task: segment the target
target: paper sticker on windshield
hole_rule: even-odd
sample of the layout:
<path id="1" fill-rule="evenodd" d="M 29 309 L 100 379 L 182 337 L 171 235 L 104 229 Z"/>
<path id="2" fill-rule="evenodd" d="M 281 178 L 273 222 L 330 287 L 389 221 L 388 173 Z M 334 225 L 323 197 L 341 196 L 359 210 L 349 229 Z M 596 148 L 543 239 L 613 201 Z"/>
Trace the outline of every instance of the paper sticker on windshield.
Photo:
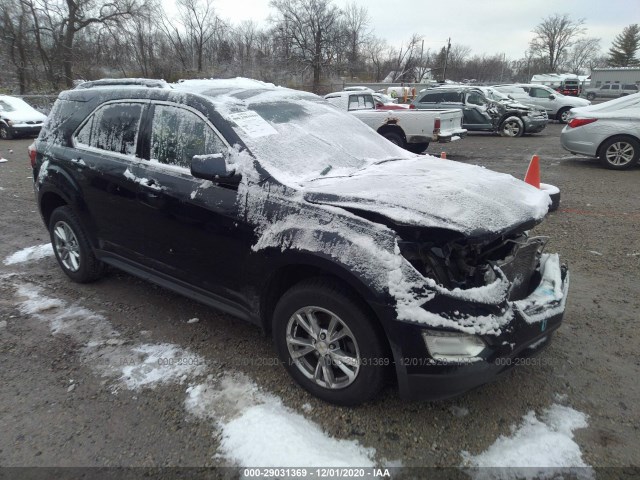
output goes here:
<path id="1" fill-rule="evenodd" d="M 229 115 L 232 120 L 248 135 L 253 138 L 258 138 L 279 133 L 266 121 L 257 113 L 253 111 L 247 111 L 231 114 Z"/>

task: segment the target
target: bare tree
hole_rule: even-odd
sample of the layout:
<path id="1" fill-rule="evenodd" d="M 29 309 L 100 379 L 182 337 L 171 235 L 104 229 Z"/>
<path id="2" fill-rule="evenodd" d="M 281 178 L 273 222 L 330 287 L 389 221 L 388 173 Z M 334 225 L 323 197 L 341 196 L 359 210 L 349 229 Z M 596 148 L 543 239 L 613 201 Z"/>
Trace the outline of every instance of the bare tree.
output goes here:
<path id="1" fill-rule="evenodd" d="M 321 72 L 329 68 L 335 54 L 335 41 L 338 22 L 341 13 L 339 9 L 331 4 L 330 0 L 272 0 L 271 5 L 278 11 L 277 26 L 284 39 L 291 46 L 290 54 L 301 66 L 303 71 L 307 68 L 311 68 L 313 75 L 313 92 L 319 92 Z"/>
<path id="2" fill-rule="evenodd" d="M 177 4 L 180 14 L 181 22 L 185 30 L 187 37 L 192 45 L 193 53 L 196 60 L 196 68 L 198 72 L 202 72 L 203 68 L 203 56 L 206 44 L 210 41 L 219 27 L 220 21 L 215 12 L 213 6 L 213 0 L 177 0 Z"/>
<path id="3" fill-rule="evenodd" d="M 535 35 L 530 44 L 530 48 L 533 53 L 539 57 L 546 58 L 548 68 L 550 72 L 556 72 L 567 51 L 584 32 L 584 19 L 574 20 L 570 18 L 568 14 L 555 14 L 548 17 L 544 18 L 542 22 L 534 28 L 533 32 Z"/>
<path id="4" fill-rule="evenodd" d="M 600 38 L 586 37 L 577 40 L 570 51 L 568 53 L 565 65 L 567 70 L 577 75 L 587 68 L 593 59 L 599 56 L 600 52 Z"/>
<path id="5" fill-rule="evenodd" d="M 344 10 L 343 21 L 348 47 L 348 53 L 347 57 L 348 63 L 349 76 L 352 78 L 361 58 L 360 54 L 361 50 L 365 44 L 368 36 L 367 28 L 370 22 L 370 18 L 366 7 L 358 6 L 355 2 L 347 5 Z"/>
<path id="6" fill-rule="evenodd" d="M 412 34 L 405 48 L 403 43 L 398 50 L 392 49 L 390 50 L 392 75 L 392 81 L 395 82 L 408 82 L 413 81 L 414 73 L 414 69 L 416 61 L 414 57 L 418 48 L 418 46 L 422 44 L 422 37 L 418 34 Z"/>
<path id="7" fill-rule="evenodd" d="M 385 53 L 389 48 L 385 40 L 373 36 L 368 38 L 364 46 L 363 51 L 365 56 L 364 60 L 370 62 L 372 68 L 374 80 L 377 82 L 383 80 L 383 68 L 385 60 Z"/>

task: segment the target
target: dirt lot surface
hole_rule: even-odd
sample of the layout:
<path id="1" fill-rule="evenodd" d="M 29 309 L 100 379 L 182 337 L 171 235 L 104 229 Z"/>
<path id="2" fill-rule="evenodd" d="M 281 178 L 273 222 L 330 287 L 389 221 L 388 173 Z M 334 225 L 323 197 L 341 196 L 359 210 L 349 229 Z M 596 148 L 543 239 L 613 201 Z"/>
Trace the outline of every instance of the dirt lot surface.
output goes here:
<path id="1" fill-rule="evenodd" d="M 50 242 L 35 205 L 26 149 L 31 140 L 2 141 L 0 155 L 9 161 L 0 164 L 0 418 L 0 466 L 205 466 L 229 463 L 218 455 L 221 439 L 214 420 L 190 416 L 184 409 L 186 383 L 177 382 L 138 389 L 117 388 L 117 379 L 102 374 L 82 356 L 83 336 L 56 331 L 40 317 L 25 313 L 25 296 L 17 289 L 40 287 L 43 296 L 102 315 L 126 344 L 147 343 L 174 344 L 206 360 L 208 372 L 242 372 L 266 392 L 281 398 L 285 405 L 306 416 L 335 438 L 355 440 L 376 450 L 375 458 L 383 465 L 399 460 L 404 466 L 459 466 L 462 450 L 476 454 L 487 449 L 500 435 L 507 435 L 529 410 L 539 412 L 557 402 L 588 414 L 588 427 L 574 431 L 585 462 L 594 467 L 640 466 L 640 370 L 638 314 L 640 310 L 640 168 L 619 172 L 604 170 L 596 161 L 569 154 L 559 146 L 560 124 L 550 124 L 542 134 L 512 140 L 487 134 L 473 134 L 454 144 L 430 146 L 429 153 L 447 152 L 449 160 L 484 166 L 522 178 L 533 153 L 541 156 L 542 180 L 562 189 L 562 207 L 537 228 L 535 233 L 552 237 L 546 251 L 558 251 L 571 268 L 570 294 L 564 323 L 538 364 L 515 368 L 495 382 L 452 400 L 440 402 L 404 402 L 391 387 L 375 402 L 356 409 L 334 407 L 318 401 L 296 386 L 280 366 L 251 364 L 246 358 L 275 358 L 271 342 L 257 328 L 116 270 L 95 284 L 73 285 L 58 267 L 53 256 L 5 266 L 1 260 L 23 248 Z"/>

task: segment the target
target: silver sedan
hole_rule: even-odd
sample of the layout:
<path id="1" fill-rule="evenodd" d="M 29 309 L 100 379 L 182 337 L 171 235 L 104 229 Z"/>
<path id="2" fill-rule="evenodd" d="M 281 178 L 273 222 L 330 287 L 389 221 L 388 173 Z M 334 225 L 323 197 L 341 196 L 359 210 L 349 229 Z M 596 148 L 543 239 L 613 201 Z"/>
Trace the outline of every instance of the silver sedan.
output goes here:
<path id="1" fill-rule="evenodd" d="M 607 168 L 620 170 L 629 168 L 637 164 L 640 156 L 640 93 L 638 93 L 595 105 L 572 109 L 568 123 L 561 132 L 560 140 L 563 148 L 575 154 L 582 154 L 599 158 L 602 164 Z"/>

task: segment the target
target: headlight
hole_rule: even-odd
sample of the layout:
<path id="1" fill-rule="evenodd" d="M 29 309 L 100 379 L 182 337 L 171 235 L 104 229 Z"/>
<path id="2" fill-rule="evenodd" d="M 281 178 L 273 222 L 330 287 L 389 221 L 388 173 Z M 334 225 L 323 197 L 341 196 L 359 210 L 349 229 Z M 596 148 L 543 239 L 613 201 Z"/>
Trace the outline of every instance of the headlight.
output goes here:
<path id="1" fill-rule="evenodd" d="M 431 357 L 437 360 L 454 362 L 468 360 L 479 355 L 487 346 L 479 336 L 461 333 L 430 331 L 425 330 L 422 333 L 425 343 Z"/>

